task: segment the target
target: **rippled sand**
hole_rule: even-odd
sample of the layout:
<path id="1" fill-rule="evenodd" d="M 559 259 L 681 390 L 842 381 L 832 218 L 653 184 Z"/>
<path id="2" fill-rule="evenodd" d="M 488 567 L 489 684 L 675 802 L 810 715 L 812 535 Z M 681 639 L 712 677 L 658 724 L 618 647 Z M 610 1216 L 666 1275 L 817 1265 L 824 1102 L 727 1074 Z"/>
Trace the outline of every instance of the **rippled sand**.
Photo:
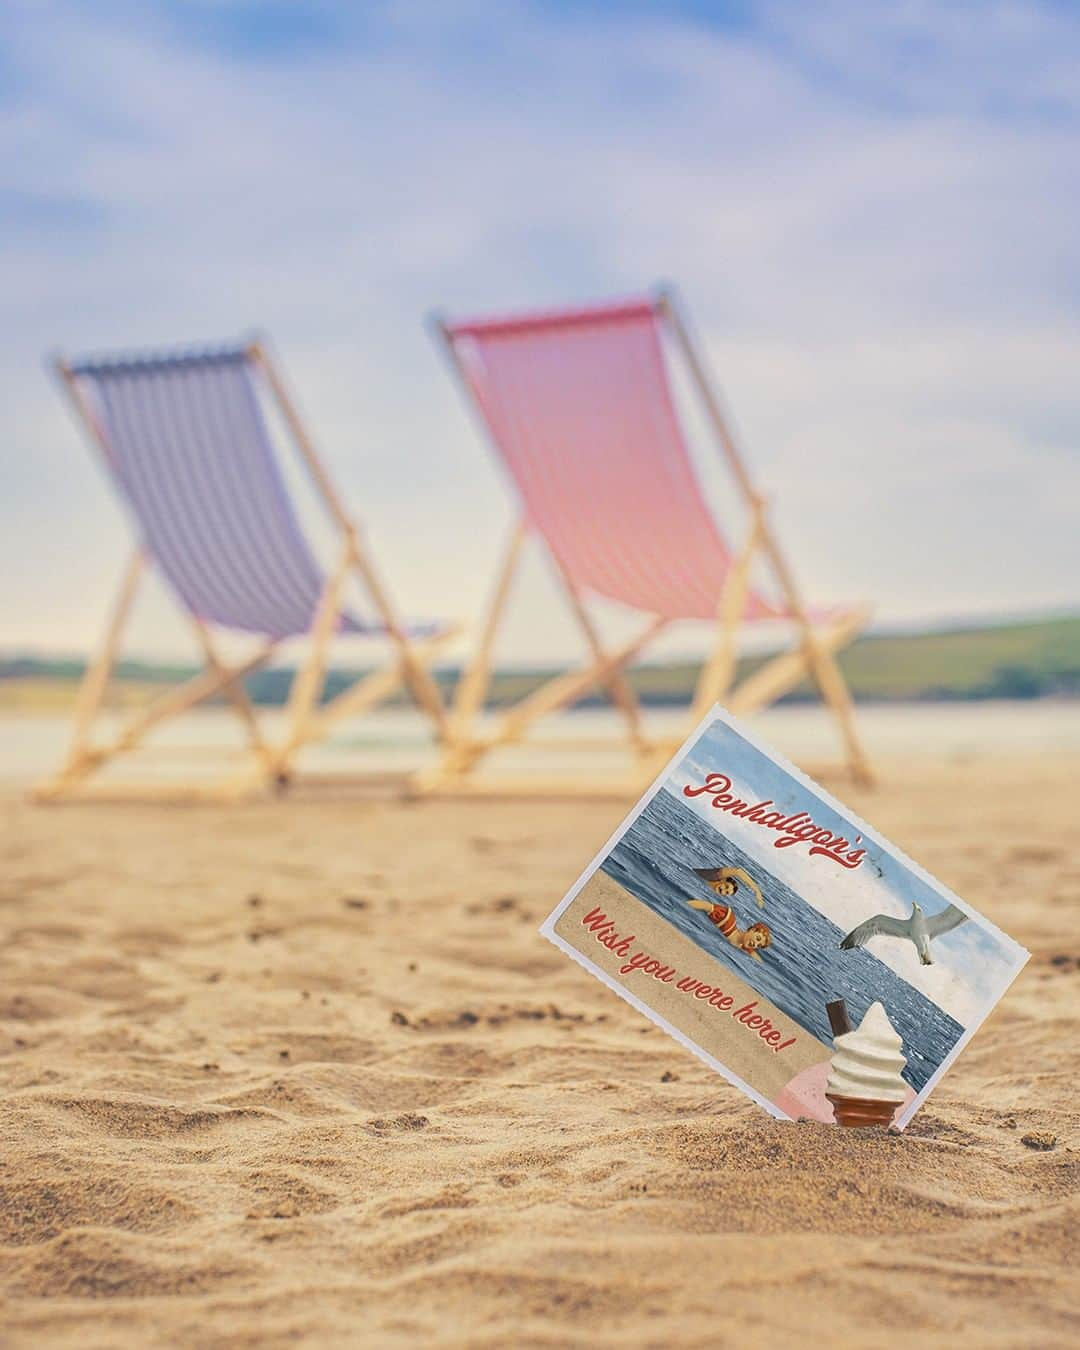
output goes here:
<path id="1" fill-rule="evenodd" d="M 10 796 L 0 802 L 0 1342 L 9 1347 L 154 1345 L 787 1346 L 809 1338 L 837 1346 L 1066 1346 L 1076 1336 L 1080 1139 L 1077 1111 L 1080 849 L 1074 838 L 1080 762 L 1065 757 L 887 764 L 885 786 L 872 794 L 829 785 L 1034 952 L 1017 984 L 904 1136 L 775 1123 L 538 937 L 535 928 L 622 815 L 618 805 L 290 803 L 231 809 L 29 808 Z"/>

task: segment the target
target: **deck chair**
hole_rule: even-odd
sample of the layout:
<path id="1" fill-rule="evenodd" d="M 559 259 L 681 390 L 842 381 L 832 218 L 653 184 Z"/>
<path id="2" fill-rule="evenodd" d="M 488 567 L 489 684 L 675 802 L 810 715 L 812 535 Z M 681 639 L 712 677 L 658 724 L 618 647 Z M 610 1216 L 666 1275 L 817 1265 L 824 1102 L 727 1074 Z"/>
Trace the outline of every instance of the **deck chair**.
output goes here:
<path id="1" fill-rule="evenodd" d="M 59 773 L 36 790 L 40 800 L 53 800 L 73 793 L 110 760 L 141 745 L 150 730 L 212 698 L 224 698 L 240 719 L 253 757 L 250 766 L 214 788 L 187 787 L 183 795 L 232 797 L 255 787 L 288 784 L 300 749 L 327 734 L 340 719 L 367 711 L 404 684 L 440 736 L 448 725 L 444 705 L 427 663 L 456 630 L 448 626 L 410 626 L 399 620 L 359 533 L 340 500 L 264 343 L 254 341 L 205 350 L 55 363 L 75 411 L 104 457 L 107 469 L 134 521 L 138 543 L 123 576 L 100 650 L 88 666 L 79 692 L 69 753 Z M 150 567 L 166 581 L 192 629 L 206 668 L 185 683 L 158 696 L 103 744 L 92 738 L 138 586 Z M 336 560 L 328 573 L 318 564 L 299 523 L 269 432 L 260 395 L 273 399 L 338 538 Z M 284 735 L 272 744 L 244 687 L 244 679 L 268 663 L 282 642 L 301 635 L 310 637 L 310 651 L 291 682 Z M 394 660 L 321 705 L 330 643 L 335 636 L 379 636 L 392 642 Z M 216 629 L 247 635 L 257 644 L 248 658 L 230 665 L 220 655 Z M 345 586 L 355 578 L 371 605 L 371 619 L 359 616 L 346 607 Z M 145 795 L 153 785 L 141 784 L 133 795 Z"/>
<path id="2" fill-rule="evenodd" d="M 648 298 L 568 310 L 434 324 L 452 365 L 511 480 L 519 518 L 502 562 L 474 657 L 457 686 L 442 761 L 417 780 L 420 791 L 468 790 L 475 768 L 492 750 L 518 742 L 545 715 L 570 706 L 596 687 L 603 687 L 623 717 L 637 768 L 634 781 L 656 772 L 681 741 L 649 740 L 626 669 L 673 620 L 697 619 L 714 626 L 713 648 L 700 673 L 686 731 L 718 700 L 740 715 L 762 708 L 810 675 L 837 721 L 851 771 L 864 782 L 871 771 L 857 734 L 851 697 L 834 655 L 866 624 L 865 608 L 823 614 L 805 606 L 697 351 L 670 290 Z M 526 539 L 545 549 L 592 658 L 584 667 L 554 677 L 499 716 L 490 734 L 477 734 L 477 719 L 488 693 L 492 649 Z M 682 360 L 728 467 L 747 520 L 742 539 L 730 547 L 705 501 L 689 457 L 668 374 L 664 340 Z M 771 659 L 733 689 L 740 626 L 766 620 L 788 620 L 795 630 L 795 646 Z M 590 597 L 603 597 L 649 616 L 639 634 L 611 651 L 604 645 L 588 605 Z M 593 779 L 551 784 L 553 791 L 593 790 Z M 499 790 L 540 791 L 541 779 L 524 779 Z M 753 568 L 764 571 L 772 589 L 757 588 Z"/>

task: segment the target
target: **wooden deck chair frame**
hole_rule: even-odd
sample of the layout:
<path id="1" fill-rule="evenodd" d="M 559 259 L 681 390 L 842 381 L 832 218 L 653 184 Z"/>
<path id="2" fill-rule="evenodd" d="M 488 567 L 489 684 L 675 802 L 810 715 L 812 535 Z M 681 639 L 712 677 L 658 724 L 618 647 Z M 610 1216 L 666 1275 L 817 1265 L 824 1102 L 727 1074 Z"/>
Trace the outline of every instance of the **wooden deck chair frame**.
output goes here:
<path id="1" fill-rule="evenodd" d="M 447 625 L 428 638 L 411 638 L 398 618 L 370 554 L 336 490 L 264 341 L 256 340 L 247 345 L 246 356 L 260 372 L 285 423 L 291 440 L 339 537 L 337 560 L 327 575 L 309 632 L 310 650 L 291 681 L 284 734 L 276 745 L 266 737 L 243 681 L 270 661 L 281 643 L 264 639 L 249 657 L 230 666 L 222 657 L 208 625 L 181 605 L 204 657 L 204 669 L 183 683 L 165 691 L 135 713 L 106 742 L 94 742 L 94 726 L 102 710 L 138 589 L 154 560 L 137 547 L 124 569 L 100 646 L 86 668 L 77 697 L 68 752 L 59 773 L 34 788 L 34 800 L 47 803 L 87 795 L 142 799 L 154 796 L 195 800 L 235 800 L 265 789 L 285 790 L 293 781 L 297 756 L 306 745 L 326 737 L 339 721 L 367 713 L 404 686 L 431 721 L 440 742 L 448 735 L 449 715 L 428 665 L 443 647 L 461 632 L 461 625 Z M 196 785 L 134 783 L 102 785 L 100 792 L 88 781 L 112 759 L 139 748 L 153 728 L 221 695 L 242 723 L 254 764 L 220 783 Z M 352 576 L 359 581 L 393 646 L 393 661 L 365 676 L 320 706 L 326 678 L 329 649 L 343 608 L 345 586 Z M 81 426 L 95 447 L 108 460 L 107 439 L 68 361 L 58 356 L 53 365 Z"/>
<path id="2" fill-rule="evenodd" d="M 524 546 L 532 533 L 523 519 L 514 528 L 497 571 L 492 594 L 474 652 L 456 688 L 441 762 L 414 779 L 417 793 L 619 796 L 642 789 L 685 738 L 653 740 L 644 732 L 641 708 L 625 670 L 672 621 L 655 616 L 631 639 L 611 650 L 603 644 L 584 597 L 541 539 L 592 658 L 587 664 L 553 677 L 497 717 L 493 730 L 482 736 L 475 729 L 490 686 L 493 652 Z M 766 500 L 756 489 L 672 289 L 663 287 L 655 296 L 656 313 L 666 325 L 699 396 L 710 429 L 749 516 L 747 531 L 717 602 L 716 629 L 711 651 L 701 668 L 686 724 L 687 732 L 718 701 L 737 715 L 749 715 L 773 702 L 809 676 L 837 721 L 848 769 L 856 782 L 869 786 L 874 776 L 856 726 L 852 696 L 835 656 L 866 626 L 870 609 L 860 606 L 821 626 L 813 622 L 768 517 Z M 635 766 L 628 778 L 508 776 L 483 780 L 474 775 L 477 765 L 496 749 L 520 743 L 543 716 L 568 708 L 597 686 L 604 689 L 623 719 Z M 772 657 L 734 688 L 739 631 L 743 622 L 751 571 L 756 562 L 770 571 L 797 631 L 794 644 Z M 431 322 L 467 402 L 487 429 L 447 323 L 437 315 Z M 554 748 L 595 748 L 596 744 L 560 738 Z"/>

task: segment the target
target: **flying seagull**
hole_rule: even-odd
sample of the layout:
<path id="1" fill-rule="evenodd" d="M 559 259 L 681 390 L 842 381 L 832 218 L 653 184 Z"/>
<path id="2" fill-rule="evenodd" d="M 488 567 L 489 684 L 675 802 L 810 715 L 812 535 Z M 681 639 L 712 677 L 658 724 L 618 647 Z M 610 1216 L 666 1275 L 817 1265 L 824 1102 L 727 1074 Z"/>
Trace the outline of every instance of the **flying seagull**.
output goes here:
<path id="1" fill-rule="evenodd" d="M 932 965 L 930 942 L 964 923 L 970 917 L 955 905 L 950 905 L 939 913 L 926 917 L 918 903 L 913 903 L 911 915 L 905 920 L 884 914 L 875 915 L 854 928 L 840 943 L 840 948 L 845 950 L 864 946 L 873 937 L 881 935 L 907 939 L 913 943 L 923 965 Z"/>

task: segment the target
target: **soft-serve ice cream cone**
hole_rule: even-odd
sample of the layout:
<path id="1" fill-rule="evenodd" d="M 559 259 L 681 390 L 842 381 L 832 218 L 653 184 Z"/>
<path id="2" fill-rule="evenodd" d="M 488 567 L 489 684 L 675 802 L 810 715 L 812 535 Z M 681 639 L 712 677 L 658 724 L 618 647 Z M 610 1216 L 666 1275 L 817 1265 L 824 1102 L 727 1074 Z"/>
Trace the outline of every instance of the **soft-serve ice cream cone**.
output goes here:
<path id="1" fill-rule="evenodd" d="M 836 1122 L 843 1126 L 858 1127 L 890 1124 L 899 1105 L 907 1096 L 907 1086 L 901 1075 L 907 1060 L 901 1052 L 902 1040 L 893 1028 L 882 1004 L 876 1001 L 870 1006 L 858 1028 L 834 1038 L 834 1051 L 825 1094 L 833 1106 Z"/>

